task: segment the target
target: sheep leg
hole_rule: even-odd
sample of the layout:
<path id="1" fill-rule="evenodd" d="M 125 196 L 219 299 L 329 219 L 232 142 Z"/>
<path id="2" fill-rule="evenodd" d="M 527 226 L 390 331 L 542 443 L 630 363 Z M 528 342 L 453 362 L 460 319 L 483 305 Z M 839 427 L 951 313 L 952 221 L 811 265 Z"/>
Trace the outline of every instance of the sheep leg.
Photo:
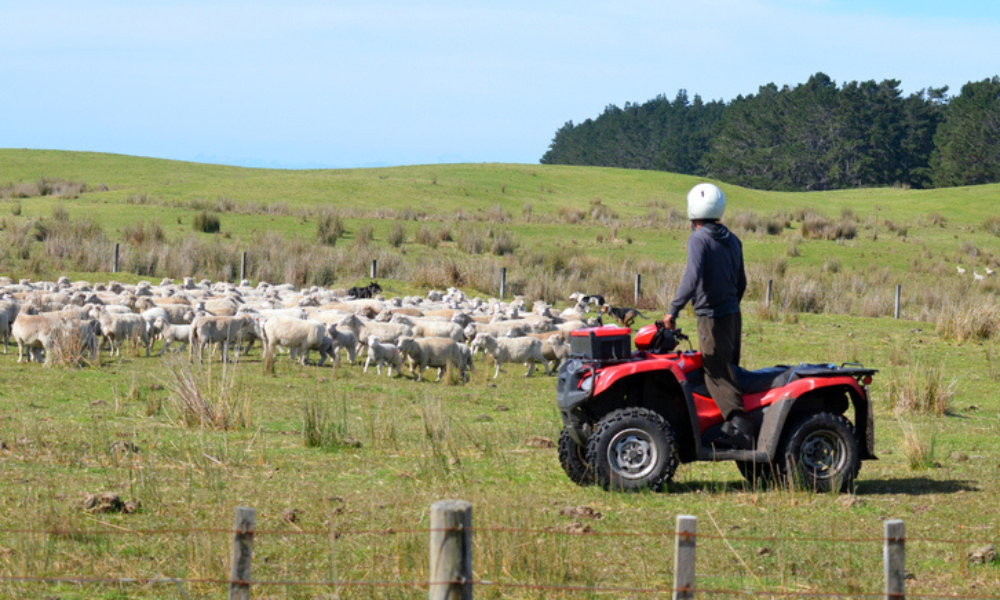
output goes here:
<path id="1" fill-rule="evenodd" d="M 525 376 L 530 377 L 533 373 L 535 368 L 535 364 L 533 361 L 529 361 L 525 364 L 528 366 L 528 369 Z"/>
<path id="2" fill-rule="evenodd" d="M 436 380 L 434 381 L 438 382 L 442 379 L 444 371 L 444 367 L 439 367 L 437 368 L 438 372 L 438 375 Z"/>
<path id="3" fill-rule="evenodd" d="M 367 373 L 367 371 L 372 360 L 372 355 L 371 357 L 370 353 L 365 362 L 363 373 Z"/>

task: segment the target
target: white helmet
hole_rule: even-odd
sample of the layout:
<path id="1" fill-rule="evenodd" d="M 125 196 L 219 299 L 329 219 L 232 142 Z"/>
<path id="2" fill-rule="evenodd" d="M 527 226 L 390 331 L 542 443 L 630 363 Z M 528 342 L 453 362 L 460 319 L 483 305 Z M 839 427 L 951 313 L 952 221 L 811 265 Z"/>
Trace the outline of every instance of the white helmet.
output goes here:
<path id="1" fill-rule="evenodd" d="M 725 208 L 725 197 L 721 189 L 712 183 L 700 183 L 692 188 L 687 196 L 688 220 L 717 220 L 722 218 Z"/>

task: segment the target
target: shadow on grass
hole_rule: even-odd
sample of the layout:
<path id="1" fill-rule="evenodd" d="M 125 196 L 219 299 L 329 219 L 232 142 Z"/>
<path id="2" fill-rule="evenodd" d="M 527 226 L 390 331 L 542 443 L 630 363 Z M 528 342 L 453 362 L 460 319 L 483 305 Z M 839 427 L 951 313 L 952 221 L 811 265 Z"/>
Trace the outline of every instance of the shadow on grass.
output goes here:
<path id="1" fill-rule="evenodd" d="M 731 481 L 688 481 L 680 483 L 676 482 L 669 483 L 663 490 L 673 494 L 698 493 L 718 493 L 741 492 L 750 490 L 751 488 L 747 482 L 742 480 L 733 480 Z"/>
<path id="2" fill-rule="evenodd" d="M 963 480 L 936 480 L 925 477 L 910 477 L 912 478 L 888 479 L 864 479 L 857 481 L 855 494 L 860 496 L 867 495 L 910 495 L 914 496 L 936 494 L 951 494 L 963 491 L 981 491 L 971 481 Z"/>

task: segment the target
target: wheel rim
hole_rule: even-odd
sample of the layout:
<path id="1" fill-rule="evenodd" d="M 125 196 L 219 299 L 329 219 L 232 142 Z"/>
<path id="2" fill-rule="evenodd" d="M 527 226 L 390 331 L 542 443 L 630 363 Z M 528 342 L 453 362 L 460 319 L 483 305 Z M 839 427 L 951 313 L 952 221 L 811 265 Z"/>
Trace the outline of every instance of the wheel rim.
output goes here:
<path id="1" fill-rule="evenodd" d="M 641 429 L 631 428 L 618 433 L 611 439 L 608 449 L 608 461 L 613 470 L 622 477 L 628 479 L 640 479 L 652 473 L 658 461 L 658 450 L 650 435 Z"/>
<path id="2" fill-rule="evenodd" d="M 842 472 L 847 456 L 847 449 L 845 443 L 841 437 L 830 431 L 817 431 L 808 435 L 801 445 L 800 464 L 805 470 L 818 478 L 831 478 Z"/>

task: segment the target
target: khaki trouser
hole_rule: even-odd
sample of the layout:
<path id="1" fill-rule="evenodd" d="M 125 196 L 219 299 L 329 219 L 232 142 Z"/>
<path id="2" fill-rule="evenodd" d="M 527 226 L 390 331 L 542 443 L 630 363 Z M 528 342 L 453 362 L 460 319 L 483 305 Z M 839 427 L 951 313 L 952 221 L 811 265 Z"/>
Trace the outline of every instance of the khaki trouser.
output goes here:
<path id="1" fill-rule="evenodd" d="M 701 316 L 697 317 L 697 327 L 706 385 L 711 396 L 725 419 L 729 419 L 733 412 L 745 412 L 741 391 L 732 366 L 738 365 L 740 359 L 742 319 L 740 313 L 714 318 Z"/>

